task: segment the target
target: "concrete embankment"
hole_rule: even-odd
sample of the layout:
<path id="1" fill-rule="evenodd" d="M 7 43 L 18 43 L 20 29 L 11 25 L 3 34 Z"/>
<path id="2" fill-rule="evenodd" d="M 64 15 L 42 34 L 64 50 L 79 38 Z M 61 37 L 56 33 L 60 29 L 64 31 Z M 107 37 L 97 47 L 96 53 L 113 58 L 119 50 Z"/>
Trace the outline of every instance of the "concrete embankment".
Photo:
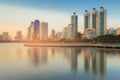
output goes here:
<path id="1" fill-rule="evenodd" d="M 115 48 L 120 49 L 120 44 L 100 44 L 102 43 L 96 44 L 85 44 L 81 43 L 83 44 L 79 43 L 25 43 L 24 46 L 35 47 L 92 47 L 105 48 Z"/>

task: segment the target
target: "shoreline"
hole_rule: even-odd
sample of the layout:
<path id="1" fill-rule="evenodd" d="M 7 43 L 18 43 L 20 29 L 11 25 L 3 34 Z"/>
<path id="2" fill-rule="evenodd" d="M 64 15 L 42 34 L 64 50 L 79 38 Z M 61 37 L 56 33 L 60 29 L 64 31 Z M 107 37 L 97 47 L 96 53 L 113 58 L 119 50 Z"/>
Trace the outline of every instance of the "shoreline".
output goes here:
<path id="1" fill-rule="evenodd" d="M 90 47 L 103 48 L 107 48 L 120 49 L 120 44 L 111 44 L 113 43 L 107 44 L 103 44 L 99 43 L 93 44 L 87 43 L 89 44 L 83 43 L 44 43 L 46 44 L 40 43 L 25 43 L 24 46 L 33 47 Z"/>

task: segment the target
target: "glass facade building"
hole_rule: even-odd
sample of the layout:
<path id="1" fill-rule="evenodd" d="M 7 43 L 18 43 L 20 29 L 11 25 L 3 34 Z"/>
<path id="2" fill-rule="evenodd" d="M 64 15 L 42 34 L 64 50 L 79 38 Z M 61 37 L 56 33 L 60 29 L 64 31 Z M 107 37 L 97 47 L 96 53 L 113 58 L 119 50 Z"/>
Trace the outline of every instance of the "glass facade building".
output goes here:
<path id="1" fill-rule="evenodd" d="M 84 25 L 84 31 L 89 28 L 90 28 L 90 14 L 87 9 L 86 11 L 85 9 L 84 20 L 85 20 L 84 23 L 85 27 Z"/>

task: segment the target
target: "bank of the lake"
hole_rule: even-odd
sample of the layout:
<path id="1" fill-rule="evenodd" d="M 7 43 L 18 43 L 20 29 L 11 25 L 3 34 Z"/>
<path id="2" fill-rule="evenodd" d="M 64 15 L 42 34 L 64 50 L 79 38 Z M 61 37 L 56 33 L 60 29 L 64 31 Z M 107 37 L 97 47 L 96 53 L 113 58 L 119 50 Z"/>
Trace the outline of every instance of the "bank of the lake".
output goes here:
<path id="1" fill-rule="evenodd" d="M 92 47 L 105 48 L 112 48 L 119 49 L 120 48 L 120 44 L 104 43 L 99 43 L 95 44 L 89 43 L 25 43 L 24 46 L 28 46 L 39 47 Z"/>

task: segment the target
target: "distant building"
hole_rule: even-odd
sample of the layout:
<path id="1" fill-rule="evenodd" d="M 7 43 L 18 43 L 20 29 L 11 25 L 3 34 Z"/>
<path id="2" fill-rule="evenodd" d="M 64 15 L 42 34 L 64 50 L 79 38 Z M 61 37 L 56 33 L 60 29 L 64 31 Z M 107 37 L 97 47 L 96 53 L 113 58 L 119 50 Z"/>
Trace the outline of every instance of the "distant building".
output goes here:
<path id="1" fill-rule="evenodd" d="M 71 24 L 70 24 L 66 27 L 64 28 L 61 35 L 61 39 L 74 39 L 76 36 L 78 32 L 78 17 L 75 12 L 74 12 L 72 16 L 71 17 Z"/>
<path id="2" fill-rule="evenodd" d="M 56 40 L 57 40 L 61 39 L 62 33 L 63 32 L 57 32 L 56 35 Z"/>
<path id="3" fill-rule="evenodd" d="M 62 32 L 61 37 L 62 39 L 66 39 L 67 35 L 67 27 L 65 27 Z"/>
<path id="4" fill-rule="evenodd" d="M 0 41 L 2 41 L 2 35 L 0 35 Z"/>
<path id="5" fill-rule="evenodd" d="M 77 36 L 78 30 L 78 15 L 77 17 L 76 13 L 75 11 L 71 17 L 71 23 L 73 26 L 73 36 L 74 34 L 73 38 L 75 38 L 76 34 Z"/>
<path id="6" fill-rule="evenodd" d="M 99 31 L 99 15 L 97 10 L 95 9 L 97 8 L 93 8 L 92 15 L 92 27 L 94 30 L 94 34 L 98 36 L 99 34 L 100 36 Z"/>
<path id="7" fill-rule="evenodd" d="M 53 29 L 52 28 L 50 38 L 51 40 L 55 40 L 56 39 L 55 30 Z"/>
<path id="8" fill-rule="evenodd" d="M 107 30 L 107 34 L 116 35 L 116 30 L 112 28 L 111 28 Z"/>
<path id="9" fill-rule="evenodd" d="M 107 10 L 104 9 L 104 7 L 100 7 L 99 17 L 100 23 L 99 24 L 100 28 L 99 26 L 100 31 L 100 35 L 105 35 L 107 32 Z"/>
<path id="10" fill-rule="evenodd" d="M 90 28 L 90 14 L 87 9 L 86 11 L 85 9 L 84 18 L 84 34 L 86 30 L 86 29 Z"/>
<path id="11" fill-rule="evenodd" d="M 48 23 L 44 22 L 41 22 L 40 25 L 40 39 L 43 40 L 47 40 L 48 38 Z"/>
<path id="12" fill-rule="evenodd" d="M 33 40 L 33 36 L 34 30 L 33 31 L 34 27 L 33 23 L 32 21 L 30 25 L 27 29 L 27 40 Z"/>
<path id="13" fill-rule="evenodd" d="M 117 28 L 116 31 L 116 35 L 120 35 L 120 28 Z"/>
<path id="14" fill-rule="evenodd" d="M 92 27 L 94 30 L 93 34 L 97 36 L 102 35 L 108 34 L 107 33 L 107 10 L 104 9 L 104 7 L 100 7 L 100 11 L 98 11 L 94 8 L 93 7 L 92 16 Z M 84 26 L 85 24 L 84 31 L 87 31 L 85 30 L 89 28 L 90 28 L 90 14 L 86 9 L 85 12 L 84 17 L 85 15 L 84 20 Z M 86 32 L 84 32 L 84 33 L 85 33 Z"/>
<path id="15" fill-rule="evenodd" d="M 40 21 L 39 20 L 35 20 L 34 22 L 33 31 L 33 40 L 39 40 L 40 36 Z"/>
<path id="16" fill-rule="evenodd" d="M 27 38 L 25 39 L 30 40 L 30 25 L 27 29 Z"/>
<path id="17" fill-rule="evenodd" d="M 17 31 L 16 35 L 14 39 L 15 40 L 23 41 L 21 40 L 23 40 L 23 36 L 21 31 Z"/>
<path id="18" fill-rule="evenodd" d="M 29 27 L 27 29 L 27 40 L 39 40 L 40 38 L 40 21 L 38 20 L 33 21 L 31 22 Z"/>
<path id="19" fill-rule="evenodd" d="M 8 32 L 3 32 L 2 35 L 2 41 L 7 41 L 11 40 L 11 39 Z"/>

